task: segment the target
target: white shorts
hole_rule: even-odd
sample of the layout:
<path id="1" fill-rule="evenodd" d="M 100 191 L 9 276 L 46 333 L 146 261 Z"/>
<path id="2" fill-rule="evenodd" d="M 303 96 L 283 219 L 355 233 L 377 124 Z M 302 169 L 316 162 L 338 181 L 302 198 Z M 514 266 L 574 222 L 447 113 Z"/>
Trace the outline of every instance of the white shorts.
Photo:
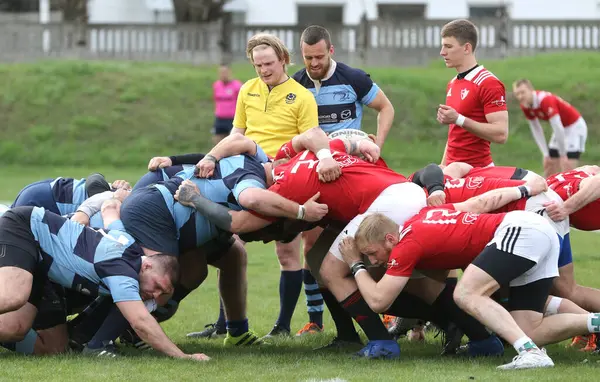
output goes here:
<path id="1" fill-rule="evenodd" d="M 582 116 L 576 122 L 569 126 L 565 128 L 565 137 L 567 148 L 567 152 L 585 152 L 585 145 L 587 137 L 587 125 Z M 555 134 L 553 133 L 549 142 L 548 147 L 552 149 L 558 150 L 558 147 L 556 139 Z"/>
<path id="2" fill-rule="evenodd" d="M 510 286 L 522 286 L 542 279 L 555 277 L 559 275 L 557 266 L 560 249 L 560 244 L 558 236 L 554 229 L 546 219 L 537 214 L 526 211 L 512 211 L 507 214 L 496 231 L 493 240 L 487 245 L 494 244 L 501 250 L 537 263 L 531 269 L 511 281 Z"/>
<path id="3" fill-rule="evenodd" d="M 336 238 L 329 250 L 337 259 L 344 261 L 339 250 L 339 243 L 347 236 L 354 236 L 360 224 L 367 215 L 374 213 L 382 213 L 399 225 L 403 225 L 405 221 L 417 214 L 423 208 L 427 205 L 425 192 L 421 187 L 411 182 L 406 182 L 392 185 L 387 188 L 375 199 L 366 212 L 353 218 Z"/>
<path id="4" fill-rule="evenodd" d="M 549 202 L 554 202 L 561 205 L 564 203 L 561 197 L 552 189 L 548 189 L 548 190 L 535 196 L 529 198 L 526 202 L 525 211 L 533 212 L 544 217 L 551 225 L 560 236 L 562 238 L 570 232 L 570 225 L 568 217 L 560 222 L 553 221 L 546 213 L 544 205 Z"/>

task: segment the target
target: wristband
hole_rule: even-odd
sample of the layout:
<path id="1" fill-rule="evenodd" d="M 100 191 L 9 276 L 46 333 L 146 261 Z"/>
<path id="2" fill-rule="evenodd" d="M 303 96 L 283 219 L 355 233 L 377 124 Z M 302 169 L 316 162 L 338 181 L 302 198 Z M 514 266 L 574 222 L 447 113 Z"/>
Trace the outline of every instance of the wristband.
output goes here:
<path id="1" fill-rule="evenodd" d="M 356 277 L 356 274 L 357 276 L 360 272 L 367 271 L 367 269 L 365 268 L 361 268 L 359 269 L 354 273 L 354 277 Z"/>
<path id="2" fill-rule="evenodd" d="M 531 188 L 528 186 L 521 185 L 523 186 L 518 186 L 518 189 L 520 193 L 521 198 L 525 197 L 529 197 L 531 194 Z"/>
<path id="3" fill-rule="evenodd" d="M 302 220 L 306 217 L 305 216 L 306 211 L 304 205 L 299 205 L 298 210 L 297 216 L 297 220 Z"/>
<path id="4" fill-rule="evenodd" d="M 363 261 L 357 261 L 351 265 L 351 271 L 354 277 L 360 270 L 365 270 L 366 272 L 366 266 Z"/>
<path id="5" fill-rule="evenodd" d="M 461 127 L 462 127 L 466 119 L 465 115 L 459 114 L 455 122 L 455 124 Z"/>
<path id="6" fill-rule="evenodd" d="M 328 158 L 332 158 L 333 156 L 330 150 L 328 149 L 322 149 L 318 151 L 316 155 L 319 160 L 322 160 Z"/>
<path id="7" fill-rule="evenodd" d="M 204 156 L 204 159 L 206 159 L 210 161 L 212 161 L 216 164 L 218 161 L 216 157 L 210 154 L 208 154 Z"/>

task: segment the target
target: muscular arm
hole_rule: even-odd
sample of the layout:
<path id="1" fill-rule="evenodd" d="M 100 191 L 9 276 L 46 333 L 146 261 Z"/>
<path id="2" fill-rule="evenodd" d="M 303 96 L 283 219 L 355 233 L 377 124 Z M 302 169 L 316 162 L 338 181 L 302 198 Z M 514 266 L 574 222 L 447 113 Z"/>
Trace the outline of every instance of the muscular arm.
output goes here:
<path id="1" fill-rule="evenodd" d="M 316 154 L 319 150 L 324 149 L 329 150 L 329 140 L 327 136 L 323 130 L 319 127 L 314 127 L 296 136 L 292 140 L 292 146 L 294 150 L 298 153 L 305 150 L 308 150 Z"/>
<path id="2" fill-rule="evenodd" d="M 358 285 L 360 292 L 367 303 L 372 310 L 377 313 L 382 313 L 388 310 L 389 308 L 404 288 L 409 279 L 408 277 L 393 276 L 386 274 L 383 277 L 379 282 L 375 282 L 366 271 L 362 271 L 356 274 L 355 279 Z"/>
<path id="3" fill-rule="evenodd" d="M 180 358 L 187 358 L 189 357 L 175 345 L 167 336 L 164 332 L 161 327 L 148 311 L 142 301 L 126 301 L 122 302 L 117 302 L 116 305 L 138 335 L 143 340 L 153 348 L 171 357 Z"/>
<path id="4" fill-rule="evenodd" d="M 572 214 L 590 203 L 600 198 L 600 174 L 592 177 L 584 179 L 580 182 L 579 189 L 576 193 L 565 201 L 563 207 L 568 214 Z"/>
<path id="5" fill-rule="evenodd" d="M 464 129 L 481 138 L 494 143 L 502 144 L 506 143 L 508 136 L 508 124 L 509 120 L 507 111 L 498 111 L 486 115 L 487 123 L 483 123 L 477 122 L 469 118 L 466 118 L 462 126 Z"/>
<path id="6" fill-rule="evenodd" d="M 368 106 L 368 107 L 378 111 L 377 124 L 377 134 L 376 143 L 381 149 L 392 126 L 394 118 L 395 112 L 393 105 L 383 91 L 380 88 L 375 98 Z"/>
<path id="7" fill-rule="evenodd" d="M 258 213 L 266 216 L 281 217 L 296 219 L 298 215 L 300 204 L 292 201 L 276 193 L 266 190 L 258 188 L 249 188 L 241 192 L 238 198 L 238 202 L 243 207 L 258 212 Z"/>
<path id="8" fill-rule="evenodd" d="M 242 154 L 256 155 L 257 150 L 257 146 L 254 141 L 241 134 L 231 134 L 222 140 L 212 149 L 211 149 L 207 155 L 211 155 L 217 159 L 215 160 L 220 160 L 226 157 Z"/>
<path id="9" fill-rule="evenodd" d="M 537 118 L 533 120 L 528 120 L 529 126 L 535 141 L 538 146 L 544 157 L 549 157 L 549 152 L 545 136 L 541 124 Z"/>
<path id="10" fill-rule="evenodd" d="M 474 167 L 464 162 L 453 162 L 445 167 L 442 171 L 446 175 L 456 179 L 462 178 L 468 174 Z"/>
<path id="11" fill-rule="evenodd" d="M 455 203 L 454 207 L 457 211 L 477 213 L 488 213 L 503 207 L 509 203 L 521 199 L 521 193 L 518 187 L 506 187 L 503 188 L 492 190 L 480 195 L 471 198 L 461 203 Z"/>

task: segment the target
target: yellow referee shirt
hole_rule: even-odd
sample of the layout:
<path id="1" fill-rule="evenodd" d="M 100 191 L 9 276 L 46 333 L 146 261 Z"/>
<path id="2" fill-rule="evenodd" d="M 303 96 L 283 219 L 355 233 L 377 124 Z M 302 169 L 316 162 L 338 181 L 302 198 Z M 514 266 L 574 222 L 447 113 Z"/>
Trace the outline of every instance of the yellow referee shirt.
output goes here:
<path id="1" fill-rule="evenodd" d="M 237 101 L 233 127 L 240 129 L 245 129 L 245 135 L 256 142 L 268 155 L 275 156 L 280 147 L 289 141 L 295 136 L 319 125 L 317 104 L 312 93 L 290 77 L 287 81 L 274 87 L 269 91 L 268 86 L 258 77 L 246 82 L 240 90 Z"/>

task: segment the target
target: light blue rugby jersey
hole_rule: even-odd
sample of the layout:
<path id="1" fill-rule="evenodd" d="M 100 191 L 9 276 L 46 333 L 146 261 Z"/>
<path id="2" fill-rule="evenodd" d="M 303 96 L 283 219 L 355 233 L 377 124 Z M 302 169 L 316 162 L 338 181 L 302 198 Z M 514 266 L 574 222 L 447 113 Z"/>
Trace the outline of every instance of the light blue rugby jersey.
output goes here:
<path id="1" fill-rule="evenodd" d="M 364 71 L 349 66 L 333 60 L 327 77 L 320 82 L 320 89 L 316 87 L 315 83 L 309 76 L 305 69 L 300 70 L 292 77 L 310 91 L 315 97 L 318 106 L 319 124 L 323 131 L 329 133 L 343 129 L 361 129 L 363 106 L 368 105 L 374 100 L 378 92 L 379 88 Z"/>
<path id="2" fill-rule="evenodd" d="M 139 282 L 139 276 L 143 251 L 130 235 L 126 233 L 120 220 L 113 222 L 107 230 L 95 230 L 38 207 L 34 207 L 30 221 L 31 230 L 42 251 L 42 260 L 48 271 L 48 276 L 50 280 L 63 286 L 91 296 L 104 295 L 111 295 L 115 302 L 141 300 Z"/>
<path id="3" fill-rule="evenodd" d="M 61 215 L 64 215 L 76 212 L 77 208 L 87 199 L 87 194 L 85 186 L 86 181 L 85 177 L 81 179 L 65 178 L 60 177 L 53 180 L 50 184 L 51 190 L 58 209 Z"/>

